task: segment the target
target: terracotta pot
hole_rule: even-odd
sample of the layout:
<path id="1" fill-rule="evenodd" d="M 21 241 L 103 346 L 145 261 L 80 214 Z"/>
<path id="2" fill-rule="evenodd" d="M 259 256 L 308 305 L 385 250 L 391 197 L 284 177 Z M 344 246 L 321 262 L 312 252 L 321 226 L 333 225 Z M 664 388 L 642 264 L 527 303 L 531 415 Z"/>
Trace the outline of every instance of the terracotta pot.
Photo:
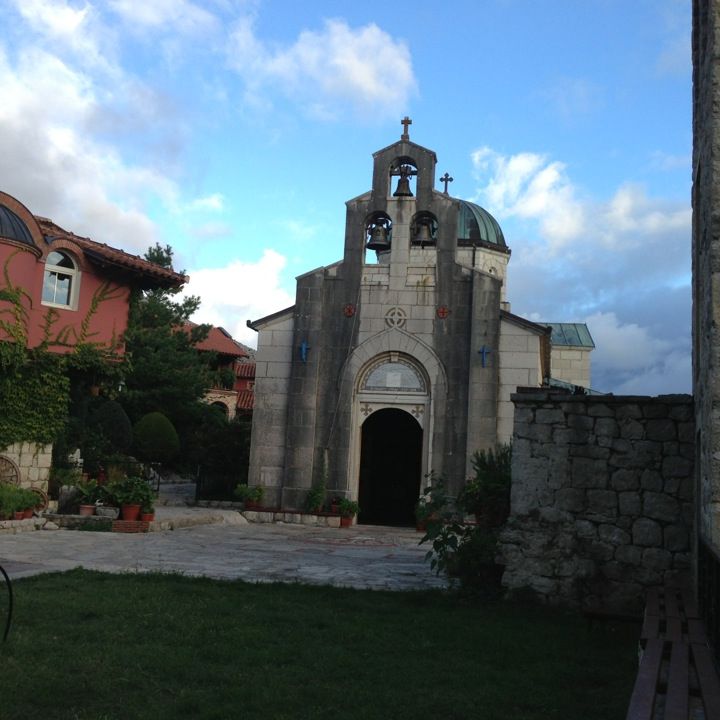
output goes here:
<path id="1" fill-rule="evenodd" d="M 139 517 L 141 508 L 141 504 L 129 504 L 121 506 L 121 516 L 122 520 L 131 521 L 137 521 Z"/>
<path id="2" fill-rule="evenodd" d="M 340 527 L 343 528 L 347 528 L 351 527 L 353 522 L 353 518 L 352 516 L 348 517 L 344 516 L 341 516 L 340 521 Z"/>
<path id="3" fill-rule="evenodd" d="M 82 516 L 91 516 L 95 514 L 95 504 L 80 504 L 79 509 L 79 514 Z"/>
<path id="4" fill-rule="evenodd" d="M 246 500 L 244 504 L 245 509 L 250 510 L 255 510 L 259 508 L 260 506 L 258 502 L 254 501 Z"/>
<path id="5" fill-rule="evenodd" d="M 154 521 L 155 517 L 155 513 L 153 512 L 141 512 L 140 516 L 140 520 L 146 522 L 150 522 Z"/>
<path id="6" fill-rule="evenodd" d="M 13 519 L 16 520 L 22 520 L 24 517 L 24 512 L 22 511 L 14 511 L 13 515 Z"/>
<path id="7" fill-rule="evenodd" d="M 24 519 L 29 519 L 33 517 L 34 508 L 26 508 L 24 511 Z"/>
<path id="8" fill-rule="evenodd" d="M 339 505 L 337 504 L 331 504 L 330 507 L 330 512 L 333 514 L 339 514 Z"/>

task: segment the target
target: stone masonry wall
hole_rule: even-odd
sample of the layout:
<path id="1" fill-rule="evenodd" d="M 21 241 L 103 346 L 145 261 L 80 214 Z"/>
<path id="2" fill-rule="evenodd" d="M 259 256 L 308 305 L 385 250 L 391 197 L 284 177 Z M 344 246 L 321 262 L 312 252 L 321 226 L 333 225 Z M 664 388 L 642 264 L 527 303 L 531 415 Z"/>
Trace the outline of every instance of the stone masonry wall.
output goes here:
<path id="1" fill-rule="evenodd" d="M 577 396 L 537 391 L 512 395 L 515 409 L 512 473 L 511 515 L 501 537 L 501 550 L 506 567 L 502 582 L 510 591 L 528 587 L 548 602 L 621 612 L 636 612 L 642 608 L 647 587 L 689 579 L 693 512 L 694 427 L 692 397 L 683 395 L 651 397 L 615 396 Z"/>
<path id="2" fill-rule="evenodd" d="M 10 460 L 17 466 L 20 476 L 20 486 L 25 487 L 36 487 L 47 492 L 49 475 L 52 462 L 52 445 L 40 445 L 28 442 L 17 442 L 0 451 L 0 455 Z"/>

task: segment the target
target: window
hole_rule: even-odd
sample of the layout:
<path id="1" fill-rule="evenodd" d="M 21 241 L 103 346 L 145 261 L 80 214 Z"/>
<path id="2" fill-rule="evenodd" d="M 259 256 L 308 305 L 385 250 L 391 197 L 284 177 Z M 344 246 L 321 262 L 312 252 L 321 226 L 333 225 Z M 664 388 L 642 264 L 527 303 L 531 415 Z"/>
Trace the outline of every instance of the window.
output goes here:
<path id="1" fill-rule="evenodd" d="M 79 273 L 74 262 L 70 256 L 64 252 L 54 251 L 48 255 L 45 267 L 42 296 L 42 303 L 68 308 L 76 307 L 77 289 Z"/>
<path id="2" fill-rule="evenodd" d="M 368 372 L 361 390 L 368 391 L 425 392 L 425 382 L 416 369 L 406 362 L 399 361 L 385 361 L 377 365 Z"/>

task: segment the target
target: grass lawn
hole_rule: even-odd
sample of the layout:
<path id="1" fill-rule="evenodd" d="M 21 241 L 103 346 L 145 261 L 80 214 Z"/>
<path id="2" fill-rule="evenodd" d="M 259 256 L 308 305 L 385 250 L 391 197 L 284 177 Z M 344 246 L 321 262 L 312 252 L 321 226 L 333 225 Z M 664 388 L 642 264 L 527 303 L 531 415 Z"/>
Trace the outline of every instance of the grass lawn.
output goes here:
<path id="1" fill-rule="evenodd" d="M 256 585 L 168 575 L 113 575 L 80 570 L 15 581 L 15 617 L 8 642 L 0 647 L 0 718 L 31 720 L 132 720 L 141 718 L 288 719 L 306 718 L 416 720 L 427 718 L 501 720 L 608 720 L 624 718 L 636 670 L 637 625 L 607 624 L 590 628 L 578 615 L 537 607 L 467 600 L 439 592 L 390 593 L 290 585 Z M 0 586 L 0 621 L 4 624 L 6 604 L 5 586 Z"/>

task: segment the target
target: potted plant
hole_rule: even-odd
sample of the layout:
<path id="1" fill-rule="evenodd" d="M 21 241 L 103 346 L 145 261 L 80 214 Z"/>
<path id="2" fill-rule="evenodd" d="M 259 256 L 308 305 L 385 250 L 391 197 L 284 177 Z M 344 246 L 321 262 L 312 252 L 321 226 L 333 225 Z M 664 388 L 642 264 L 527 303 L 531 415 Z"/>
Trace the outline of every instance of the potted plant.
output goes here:
<path id="1" fill-rule="evenodd" d="M 433 471 L 426 476 L 430 483 L 425 488 L 415 507 L 416 525 L 416 529 L 420 532 L 427 532 L 429 524 L 442 521 L 444 517 L 448 515 L 448 497 L 446 493 L 444 480 L 440 477 L 436 477 Z"/>
<path id="2" fill-rule="evenodd" d="M 18 488 L 19 496 L 19 503 L 23 511 L 23 516 L 26 520 L 32 518 L 34 511 L 34 509 L 38 502 L 38 497 L 32 490 L 25 488 Z"/>
<path id="3" fill-rule="evenodd" d="M 322 511 L 322 507 L 325 500 L 325 488 L 324 484 L 318 484 L 311 487 L 308 491 L 305 499 L 304 508 L 306 512 L 318 514 Z"/>
<path id="4" fill-rule="evenodd" d="M 329 512 L 336 515 L 340 513 L 340 504 L 343 498 L 339 496 L 333 496 L 329 502 Z"/>
<path id="5" fill-rule="evenodd" d="M 261 506 L 264 490 L 263 486 L 249 486 L 245 484 L 241 484 L 236 487 L 234 493 L 237 498 L 244 503 L 245 510 L 256 509 Z"/>
<path id="6" fill-rule="evenodd" d="M 98 498 L 98 488 L 96 480 L 92 479 L 82 479 L 77 483 L 76 487 L 79 497 L 79 514 L 85 516 L 95 515 L 95 503 Z"/>
<path id="7" fill-rule="evenodd" d="M 152 503 L 154 495 L 149 485 L 143 478 L 135 476 L 131 476 L 116 481 L 108 487 L 115 501 L 120 506 L 121 516 L 123 520 L 137 520 L 143 503 L 148 502 Z"/>
<path id="8" fill-rule="evenodd" d="M 341 527 L 351 527 L 353 518 L 359 513 L 360 509 L 358 503 L 354 501 L 342 498 L 339 504 L 339 509 L 341 517 Z"/>
<path id="9" fill-rule="evenodd" d="M 154 521 L 155 517 L 155 510 L 154 505 L 152 499 L 143 501 L 141 506 L 140 519 L 145 522 L 150 522 Z"/>
<path id="10" fill-rule="evenodd" d="M 120 511 L 110 489 L 107 485 L 98 485 L 97 490 L 97 497 L 95 505 L 95 509 L 96 515 L 112 519 L 117 519 Z"/>

